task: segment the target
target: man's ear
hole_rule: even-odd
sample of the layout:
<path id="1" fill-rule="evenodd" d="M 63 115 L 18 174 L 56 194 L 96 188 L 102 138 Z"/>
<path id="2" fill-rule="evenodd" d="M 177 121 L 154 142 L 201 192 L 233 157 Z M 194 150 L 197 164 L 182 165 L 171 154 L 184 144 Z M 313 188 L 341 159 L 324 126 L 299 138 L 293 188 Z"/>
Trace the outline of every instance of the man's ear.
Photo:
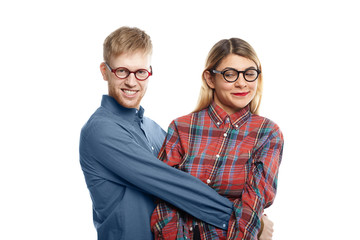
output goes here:
<path id="1" fill-rule="evenodd" d="M 106 64 L 103 62 L 100 64 L 100 70 L 103 77 L 103 80 L 108 81 L 107 68 Z"/>
<path id="2" fill-rule="evenodd" d="M 212 89 L 214 89 L 215 88 L 214 83 L 214 78 L 212 74 L 211 75 L 210 71 L 205 71 L 203 74 L 204 77 L 208 86 Z"/>

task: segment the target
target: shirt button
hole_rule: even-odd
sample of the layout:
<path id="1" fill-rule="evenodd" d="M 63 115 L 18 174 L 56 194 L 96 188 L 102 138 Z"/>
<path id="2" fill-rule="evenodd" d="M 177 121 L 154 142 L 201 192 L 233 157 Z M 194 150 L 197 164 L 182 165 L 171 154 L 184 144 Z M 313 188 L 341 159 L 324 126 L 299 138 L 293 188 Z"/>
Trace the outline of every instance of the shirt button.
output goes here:
<path id="1" fill-rule="evenodd" d="M 188 230 L 193 231 L 193 227 L 189 227 L 191 228 Z"/>
<path id="2" fill-rule="evenodd" d="M 240 127 L 238 126 L 240 125 L 235 125 L 236 128 Z"/>
<path id="3" fill-rule="evenodd" d="M 223 224 L 224 229 L 226 226 L 226 224 Z"/>
<path id="4" fill-rule="evenodd" d="M 217 159 L 221 157 L 220 156 L 219 154 L 217 155 L 216 156 Z"/>
<path id="5" fill-rule="evenodd" d="M 154 148 L 155 147 L 151 146 L 151 149 L 154 150 Z"/>
<path id="6" fill-rule="evenodd" d="M 207 184 L 210 184 L 211 180 L 209 179 L 207 179 L 206 183 L 207 181 Z"/>
<path id="7" fill-rule="evenodd" d="M 227 133 L 224 133 L 224 137 L 227 137 Z"/>

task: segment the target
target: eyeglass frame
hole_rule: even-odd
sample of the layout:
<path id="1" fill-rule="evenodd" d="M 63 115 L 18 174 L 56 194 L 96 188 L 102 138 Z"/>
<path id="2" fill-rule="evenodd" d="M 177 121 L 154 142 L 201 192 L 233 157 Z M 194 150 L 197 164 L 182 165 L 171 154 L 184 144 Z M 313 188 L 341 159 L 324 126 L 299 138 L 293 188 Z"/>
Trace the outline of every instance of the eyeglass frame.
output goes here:
<path id="1" fill-rule="evenodd" d="M 262 72 L 258 69 L 249 68 L 243 71 L 239 71 L 233 68 L 228 68 L 228 69 L 221 71 L 220 71 L 213 69 L 210 71 L 213 73 L 221 74 L 223 76 L 224 80 L 230 83 L 236 82 L 239 78 L 241 72 L 242 73 L 245 80 L 245 81 L 249 82 L 253 82 L 256 81 L 261 73 Z M 237 72 L 237 76 L 235 80 L 234 81 L 230 81 L 225 78 L 225 77 L 224 73 L 228 71 L 233 71 Z M 244 73 L 249 70 L 253 70 L 257 72 L 257 77 L 253 80 L 247 80 Z"/>
<path id="2" fill-rule="evenodd" d="M 104 62 L 105 64 L 112 73 L 114 73 L 115 76 L 120 79 L 124 79 L 130 76 L 131 73 L 134 73 L 135 78 L 140 81 L 144 81 L 148 79 L 149 77 L 153 75 L 152 66 L 150 66 L 150 72 L 146 69 L 138 69 L 135 71 L 131 71 L 128 69 L 124 67 L 119 67 L 115 69 L 112 69 L 107 62 Z M 149 75 L 144 79 L 140 79 L 136 76 L 136 72 L 140 71 L 141 70 L 145 70 Z M 126 69 L 129 73 L 126 77 L 122 78 L 117 75 L 116 72 L 119 69 Z"/>

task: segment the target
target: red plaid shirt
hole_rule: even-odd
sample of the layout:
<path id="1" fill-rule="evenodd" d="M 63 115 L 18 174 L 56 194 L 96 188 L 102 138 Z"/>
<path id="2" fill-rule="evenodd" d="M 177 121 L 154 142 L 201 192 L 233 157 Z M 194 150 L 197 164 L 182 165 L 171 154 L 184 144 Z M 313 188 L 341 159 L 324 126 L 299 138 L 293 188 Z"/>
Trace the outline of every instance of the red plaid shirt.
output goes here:
<path id="1" fill-rule="evenodd" d="M 201 239 L 255 239 L 260 227 L 260 218 L 265 208 L 271 205 L 275 197 L 279 165 L 281 161 L 283 145 L 283 136 L 278 126 L 268 119 L 252 114 L 247 107 L 230 116 L 213 102 L 209 107 L 201 111 L 178 118 L 170 124 L 165 142 L 159 154 L 160 159 L 170 165 L 188 173 L 198 178 L 234 203 L 234 211 L 229 223 L 227 231 L 220 229 L 194 218 L 190 215 L 164 202 L 159 202 L 152 216 L 151 225 L 156 239 L 192 239 L 193 230 L 197 224 L 200 231 Z"/>

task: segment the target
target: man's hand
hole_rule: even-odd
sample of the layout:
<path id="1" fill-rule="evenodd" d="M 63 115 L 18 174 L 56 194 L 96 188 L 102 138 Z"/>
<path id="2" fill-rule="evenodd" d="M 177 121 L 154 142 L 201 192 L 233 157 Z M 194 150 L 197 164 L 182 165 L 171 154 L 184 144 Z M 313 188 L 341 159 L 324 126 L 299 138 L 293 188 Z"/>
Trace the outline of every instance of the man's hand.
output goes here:
<path id="1" fill-rule="evenodd" d="M 273 229 L 273 225 L 274 225 L 272 221 L 264 214 L 261 219 L 263 221 L 264 225 L 263 231 L 262 232 L 259 238 L 259 240 L 272 240 L 272 235 L 274 230 Z"/>

